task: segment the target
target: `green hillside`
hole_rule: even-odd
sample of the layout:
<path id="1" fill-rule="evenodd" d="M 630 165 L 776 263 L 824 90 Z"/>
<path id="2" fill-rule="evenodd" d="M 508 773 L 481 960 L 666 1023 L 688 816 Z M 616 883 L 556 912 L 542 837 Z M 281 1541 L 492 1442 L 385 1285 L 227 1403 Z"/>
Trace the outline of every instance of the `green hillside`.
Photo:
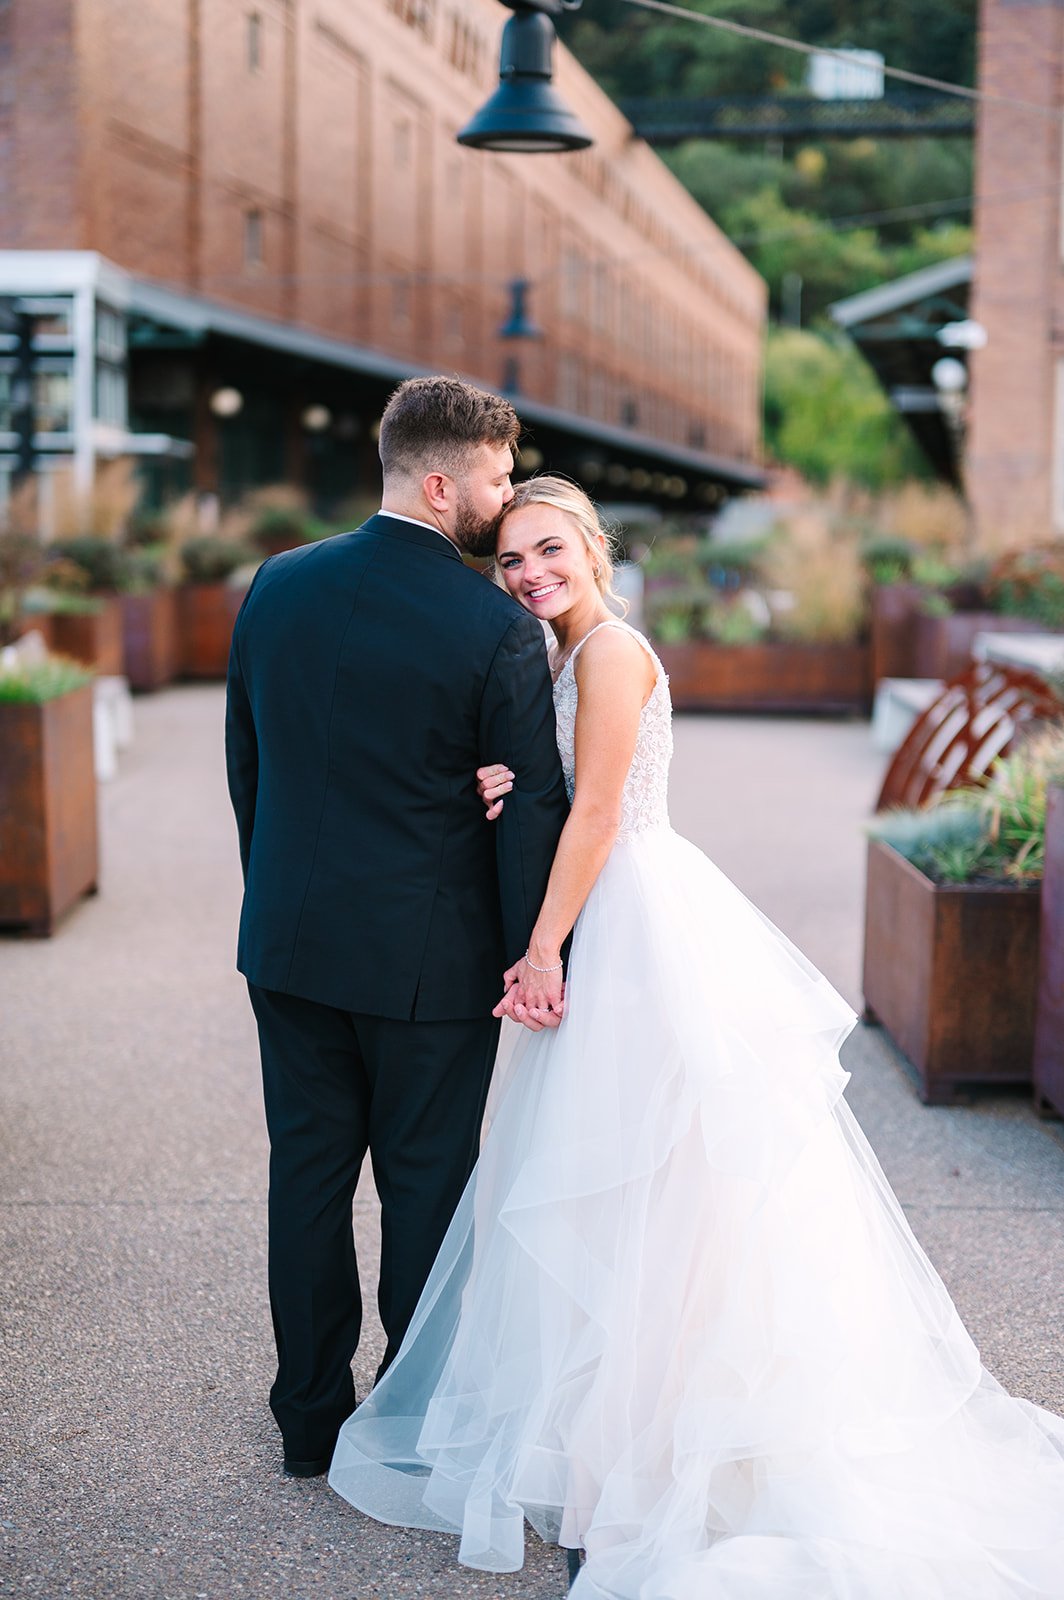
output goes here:
<path id="1" fill-rule="evenodd" d="M 799 145 L 697 140 L 658 153 L 769 283 L 771 319 L 806 329 L 807 339 L 769 340 L 766 433 L 769 449 L 821 481 L 838 471 L 877 486 L 924 469 L 921 459 L 869 372 L 830 330 L 825 313 L 831 302 L 971 248 L 972 145 L 969 138 L 812 140 Z M 586 0 L 582 10 L 559 19 L 559 35 L 614 99 L 793 94 L 803 90 L 807 60 L 795 52 L 736 37 L 691 22 L 642 11 L 620 0 Z M 974 82 L 977 0 L 875 0 L 681 0 L 695 8 L 817 45 L 879 50 L 890 65 L 964 85 Z M 838 417 L 849 392 L 864 444 L 839 437 Z M 819 373 L 832 425 L 817 423 L 818 394 L 801 387 Z M 803 393 L 803 427 L 797 428 L 790 408 Z"/>

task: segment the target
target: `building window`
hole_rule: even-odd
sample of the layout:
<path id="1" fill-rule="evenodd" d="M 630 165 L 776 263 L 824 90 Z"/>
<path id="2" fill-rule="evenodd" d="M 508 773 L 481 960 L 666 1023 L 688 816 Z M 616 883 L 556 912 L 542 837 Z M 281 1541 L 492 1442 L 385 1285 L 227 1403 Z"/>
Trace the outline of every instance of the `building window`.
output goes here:
<path id="1" fill-rule="evenodd" d="M 44 345 L 47 341 L 70 345 L 73 340 L 72 313 L 73 309 L 71 300 L 35 300 L 22 302 L 35 318 L 35 342 Z"/>
<path id="2" fill-rule="evenodd" d="M 126 331 L 124 319 L 117 313 L 101 304 L 97 307 L 96 324 L 96 354 L 102 360 L 121 364 L 126 359 Z"/>
<path id="3" fill-rule="evenodd" d="M 560 307 L 563 316 L 576 318 L 581 315 L 584 264 L 578 252 L 569 247 L 563 253 L 561 264 Z"/>
<path id="4" fill-rule="evenodd" d="M 44 433 L 68 433 L 72 431 L 73 421 L 72 358 L 43 358 L 38 361 L 35 382 L 36 432 Z"/>
<path id="5" fill-rule="evenodd" d="M 579 408 L 579 371 L 576 358 L 571 354 L 563 352 L 558 363 L 558 405 L 564 410 L 576 412 Z"/>
<path id="6" fill-rule="evenodd" d="M 396 169 L 408 167 L 411 157 L 412 133 L 410 120 L 404 118 L 395 122 L 393 129 L 393 159 Z"/>
<path id="7" fill-rule="evenodd" d="M 250 268 L 261 266 L 264 259 L 262 213 L 258 210 L 250 210 L 245 215 L 244 244 L 245 265 Z"/>
<path id="8" fill-rule="evenodd" d="M 249 71 L 257 72 L 262 65 L 262 19 L 259 13 L 253 12 L 247 16 L 247 59 Z"/>
<path id="9" fill-rule="evenodd" d="M 404 329 L 409 326 L 411 319 L 411 302 L 410 285 L 407 278 L 403 277 L 394 279 L 392 287 L 392 316 L 393 326 L 399 329 Z"/>
<path id="10" fill-rule="evenodd" d="M 125 374 L 122 368 L 100 361 L 96 366 L 95 383 L 95 415 L 99 421 L 116 427 L 125 428 L 127 424 L 127 394 Z"/>
<path id="11" fill-rule="evenodd" d="M 0 361 L 0 433 L 10 433 L 13 429 L 12 398 L 12 391 L 14 379 L 14 363 L 4 359 Z"/>
<path id="12" fill-rule="evenodd" d="M 444 316 L 444 336 L 446 343 L 450 346 L 460 346 L 464 341 L 464 307 L 461 299 L 453 298 L 447 303 Z"/>

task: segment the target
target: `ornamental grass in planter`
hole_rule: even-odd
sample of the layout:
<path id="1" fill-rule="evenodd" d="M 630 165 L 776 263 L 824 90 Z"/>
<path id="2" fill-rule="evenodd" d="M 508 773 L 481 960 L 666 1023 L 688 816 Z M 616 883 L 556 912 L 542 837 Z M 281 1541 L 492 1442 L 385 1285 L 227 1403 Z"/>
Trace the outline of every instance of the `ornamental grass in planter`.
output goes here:
<path id="1" fill-rule="evenodd" d="M 692 542 L 683 566 L 683 547 L 675 547 L 655 563 L 648 560 L 645 602 L 648 626 L 669 677 L 674 706 L 681 710 L 863 711 L 871 696 L 864 582 L 852 530 L 835 525 L 829 510 L 816 505 L 796 514 L 766 542 L 722 547 L 711 541 Z"/>
<path id="2" fill-rule="evenodd" d="M 45 586 L 49 596 L 52 642 L 56 650 L 102 676 L 122 675 L 124 668 L 123 618 L 120 592 L 127 578 L 128 553 L 114 541 L 92 533 L 58 541 L 47 548 L 48 566 L 45 572 Z"/>
<path id="3" fill-rule="evenodd" d="M 96 787 L 93 753 L 92 677 L 77 662 L 53 657 L 0 671 L 0 825 L 0 925 L 39 935 L 51 935 L 57 921 L 82 895 L 95 891 L 98 871 Z"/>
<path id="4" fill-rule="evenodd" d="M 983 788 L 951 791 L 925 810 L 884 812 L 870 827 L 866 899 L 864 990 L 867 1020 L 882 1023 L 915 1069 L 924 1103 L 954 1103 L 970 1086 L 1031 1083 L 1039 954 L 1040 885 L 1044 865 L 1047 791 L 1055 772 L 1064 770 L 1064 727 L 1055 723 L 997 762 Z"/>
<path id="5" fill-rule="evenodd" d="M 129 552 L 121 597 L 124 669 L 132 690 L 149 693 L 174 681 L 178 670 L 177 604 L 174 590 L 166 581 L 161 561 L 150 550 L 138 549 Z"/>
<path id="6" fill-rule="evenodd" d="M 181 676 L 199 679 L 225 679 L 233 626 L 248 586 L 248 575 L 259 559 L 250 547 L 223 538 L 204 536 L 189 541 L 181 547 L 180 556 L 184 580 L 177 592 L 180 662 Z"/>

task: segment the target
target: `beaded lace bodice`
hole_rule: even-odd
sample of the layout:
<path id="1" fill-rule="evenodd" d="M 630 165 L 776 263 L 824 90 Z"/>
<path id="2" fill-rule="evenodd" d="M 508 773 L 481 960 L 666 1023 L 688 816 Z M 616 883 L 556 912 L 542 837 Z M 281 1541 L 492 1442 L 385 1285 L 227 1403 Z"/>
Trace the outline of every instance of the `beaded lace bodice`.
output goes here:
<path id="1" fill-rule="evenodd" d="M 657 682 L 642 710 L 634 753 L 622 794 L 622 816 L 618 839 L 622 841 L 651 828 L 668 826 L 667 793 L 668 777 L 673 748 L 671 703 L 666 672 L 644 637 L 621 621 L 599 624 L 620 627 L 635 637 L 653 658 Z M 595 628 L 582 639 L 559 673 L 553 688 L 557 727 L 557 738 L 568 796 L 571 803 L 575 790 L 575 726 L 579 691 L 573 666 L 581 649 Z"/>

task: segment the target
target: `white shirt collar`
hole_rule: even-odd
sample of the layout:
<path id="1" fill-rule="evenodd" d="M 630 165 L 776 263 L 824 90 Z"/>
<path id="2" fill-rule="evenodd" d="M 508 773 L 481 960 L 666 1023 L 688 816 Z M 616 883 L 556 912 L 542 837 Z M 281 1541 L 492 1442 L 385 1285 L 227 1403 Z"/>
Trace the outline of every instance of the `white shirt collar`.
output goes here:
<path id="1" fill-rule="evenodd" d="M 447 542 L 453 548 L 457 548 L 454 542 L 436 526 L 423 520 L 388 510 L 382 508 L 379 514 L 431 529 Z"/>

